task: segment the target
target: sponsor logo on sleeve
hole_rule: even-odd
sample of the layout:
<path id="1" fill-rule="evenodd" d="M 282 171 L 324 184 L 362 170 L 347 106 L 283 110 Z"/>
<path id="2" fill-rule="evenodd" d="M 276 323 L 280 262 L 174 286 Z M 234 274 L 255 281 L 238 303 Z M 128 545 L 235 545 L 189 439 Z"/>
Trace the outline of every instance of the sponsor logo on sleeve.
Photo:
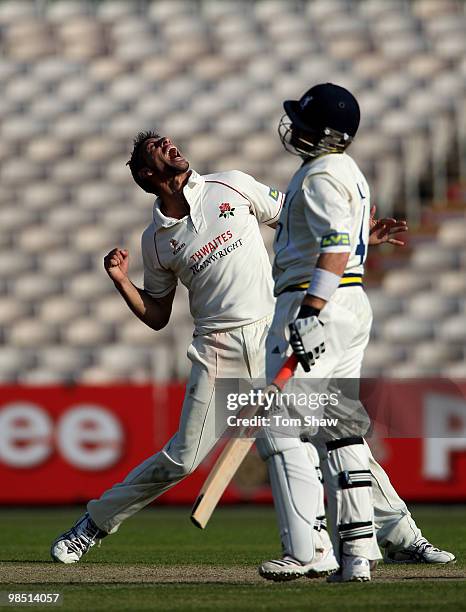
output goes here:
<path id="1" fill-rule="evenodd" d="M 185 243 L 180 244 L 177 240 L 171 238 L 169 242 L 172 249 L 173 255 L 175 255 L 177 254 L 186 246 Z"/>
<path id="2" fill-rule="evenodd" d="M 350 242 L 349 233 L 344 233 L 333 232 L 322 237 L 321 242 L 321 248 L 326 248 L 334 246 L 349 246 Z"/>
<path id="3" fill-rule="evenodd" d="M 277 189 L 270 187 L 269 194 L 268 194 L 273 200 L 278 201 L 279 196 L 279 192 Z"/>
<path id="4" fill-rule="evenodd" d="M 232 208 L 230 204 L 228 203 L 223 203 L 219 205 L 220 215 L 219 213 L 219 218 L 227 218 L 231 216 L 234 216 L 234 212 L 235 208 Z"/>

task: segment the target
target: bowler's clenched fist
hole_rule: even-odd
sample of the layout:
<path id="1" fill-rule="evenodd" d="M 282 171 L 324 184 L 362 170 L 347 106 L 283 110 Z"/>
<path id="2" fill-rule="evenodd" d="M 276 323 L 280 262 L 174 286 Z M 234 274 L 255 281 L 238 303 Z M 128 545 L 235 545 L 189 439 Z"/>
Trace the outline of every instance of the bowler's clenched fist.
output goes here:
<path id="1" fill-rule="evenodd" d="M 104 267 L 111 279 L 115 282 L 121 282 L 126 278 L 128 273 L 129 255 L 128 250 L 124 249 L 114 248 L 104 258 Z"/>

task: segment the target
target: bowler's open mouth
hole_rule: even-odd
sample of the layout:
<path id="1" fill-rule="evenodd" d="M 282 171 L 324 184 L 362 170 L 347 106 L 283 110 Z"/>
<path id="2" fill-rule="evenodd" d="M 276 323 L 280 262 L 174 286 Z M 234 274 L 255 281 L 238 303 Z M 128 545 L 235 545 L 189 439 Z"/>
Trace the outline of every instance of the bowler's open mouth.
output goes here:
<path id="1" fill-rule="evenodd" d="M 169 159 L 173 161 L 180 160 L 184 159 L 180 152 L 179 151 L 175 146 L 171 145 L 165 153 L 166 153 Z"/>

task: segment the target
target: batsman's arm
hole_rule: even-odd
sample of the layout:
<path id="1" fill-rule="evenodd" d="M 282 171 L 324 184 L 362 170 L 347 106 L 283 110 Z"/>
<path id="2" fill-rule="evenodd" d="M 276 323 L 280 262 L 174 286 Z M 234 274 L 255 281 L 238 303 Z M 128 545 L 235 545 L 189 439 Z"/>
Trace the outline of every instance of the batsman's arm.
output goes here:
<path id="1" fill-rule="evenodd" d="M 175 288 L 166 296 L 159 298 L 155 298 L 143 289 L 136 287 L 131 281 L 128 276 L 129 252 L 124 249 L 113 249 L 104 257 L 104 268 L 132 312 L 145 324 L 155 330 L 159 330 L 166 326 L 170 317 L 175 292 Z"/>
<path id="2" fill-rule="evenodd" d="M 350 254 L 349 252 L 345 252 L 341 253 L 321 253 L 316 263 L 316 268 L 329 272 L 339 277 L 341 277 L 345 271 Z M 306 305 L 320 311 L 324 307 L 328 300 L 322 298 L 311 294 L 309 292 L 304 295 L 302 305 Z"/>
<path id="3" fill-rule="evenodd" d="M 338 286 L 342 275 L 346 267 L 350 252 L 332 252 L 330 253 L 321 253 L 318 259 L 309 288 L 304 297 L 296 319 L 289 324 L 290 334 L 290 344 L 302 367 L 308 373 L 316 361 L 325 351 L 325 335 L 322 322 L 319 318 L 320 313 Z"/>

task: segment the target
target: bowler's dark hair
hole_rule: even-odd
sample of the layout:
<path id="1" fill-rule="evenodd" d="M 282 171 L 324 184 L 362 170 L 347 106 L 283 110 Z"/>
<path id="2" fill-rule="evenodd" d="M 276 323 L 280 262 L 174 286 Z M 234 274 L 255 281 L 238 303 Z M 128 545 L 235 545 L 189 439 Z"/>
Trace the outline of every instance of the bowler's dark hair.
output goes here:
<path id="1" fill-rule="evenodd" d="M 154 187 L 149 180 L 140 177 L 139 174 L 140 170 L 148 166 L 144 157 L 145 151 L 145 142 L 150 138 L 159 139 L 160 135 L 153 131 L 143 131 L 138 133 L 133 142 L 133 150 L 130 159 L 126 165 L 128 165 L 132 174 L 134 180 L 142 189 L 148 193 L 154 193 Z"/>

